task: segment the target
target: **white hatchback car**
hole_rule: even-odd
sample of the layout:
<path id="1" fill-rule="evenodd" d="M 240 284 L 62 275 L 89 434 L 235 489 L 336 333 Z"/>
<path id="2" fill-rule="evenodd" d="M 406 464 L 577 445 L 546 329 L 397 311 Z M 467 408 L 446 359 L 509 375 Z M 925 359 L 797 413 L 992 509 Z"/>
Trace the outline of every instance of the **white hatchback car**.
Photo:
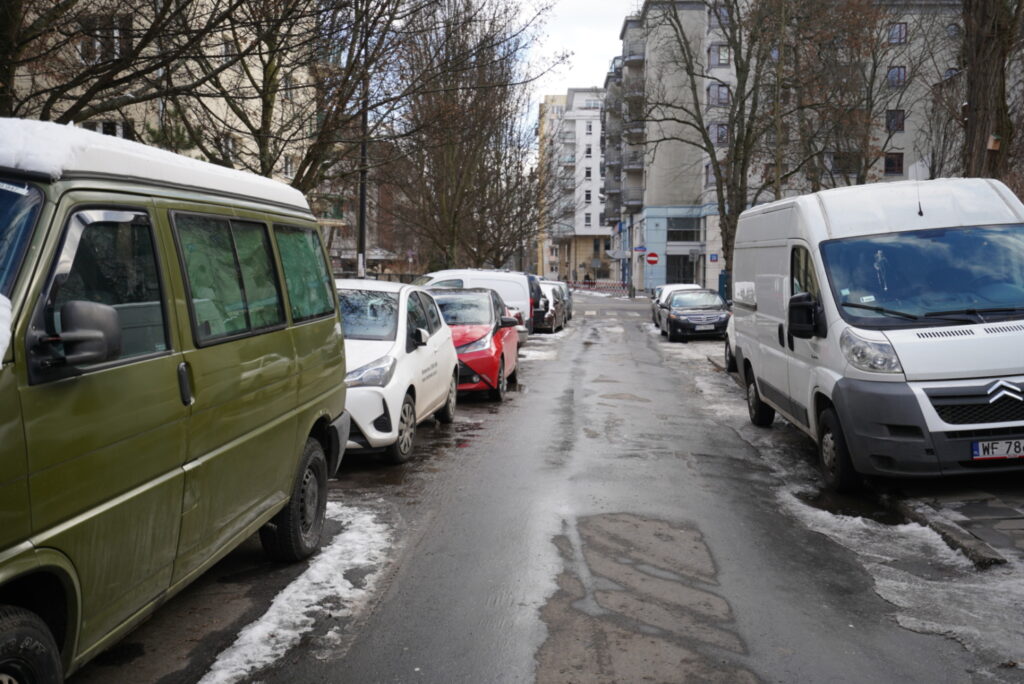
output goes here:
<path id="1" fill-rule="evenodd" d="M 433 415 L 447 424 L 454 420 L 458 377 L 458 361 L 450 329 L 442 317 L 432 296 L 421 288 L 406 284 L 369 280 L 336 280 L 344 329 L 346 363 L 348 367 L 346 409 L 353 419 L 347 449 L 382 450 L 391 462 L 405 462 L 412 453 L 417 424 Z"/>

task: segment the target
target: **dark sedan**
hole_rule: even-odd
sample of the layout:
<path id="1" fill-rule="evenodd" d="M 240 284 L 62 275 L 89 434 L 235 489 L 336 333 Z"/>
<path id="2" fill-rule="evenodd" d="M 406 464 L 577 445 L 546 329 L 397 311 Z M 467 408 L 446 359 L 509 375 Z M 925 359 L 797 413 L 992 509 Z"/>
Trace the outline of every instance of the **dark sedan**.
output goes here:
<path id="1" fill-rule="evenodd" d="M 667 335 L 670 341 L 686 341 L 686 338 L 708 336 L 721 338 L 725 335 L 728 322 L 731 316 L 727 303 L 714 290 L 687 290 L 672 294 L 669 300 L 662 305 L 658 317 L 662 335 Z"/>

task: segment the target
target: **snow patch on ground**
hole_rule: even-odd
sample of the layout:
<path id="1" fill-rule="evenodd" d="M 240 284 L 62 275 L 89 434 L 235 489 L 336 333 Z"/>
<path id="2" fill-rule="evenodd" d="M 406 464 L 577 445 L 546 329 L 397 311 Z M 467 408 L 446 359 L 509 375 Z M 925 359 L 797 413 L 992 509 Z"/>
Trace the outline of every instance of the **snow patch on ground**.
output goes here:
<path id="1" fill-rule="evenodd" d="M 367 576 L 363 587 L 356 587 L 344 577 L 348 570 L 382 564 L 391 540 L 391 528 L 379 522 L 371 511 L 343 505 L 336 502 L 328 502 L 327 517 L 344 524 L 344 530 L 339 534 L 313 558 L 306 571 L 276 596 L 265 614 L 240 632 L 234 644 L 220 654 L 207 674 L 200 680 L 200 684 L 230 684 L 251 678 L 252 673 L 277 661 L 299 642 L 302 636 L 313 629 L 318 618 L 350 616 L 359 603 L 371 595 L 380 569 Z"/>
<path id="2" fill-rule="evenodd" d="M 12 317 L 11 302 L 5 297 L 0 294 L 0 361 L 1 361 L 10 342 Z"/>
<path id="3" fill-rule="evenodd" d="M 603 328 L 604 331 L 608 333 L 619 334 L 623 334 L 625 331 L 623 327 L 619 325 L 614 325 Z"/>
<path id="4" fill-rule="evenodd" d="M 521 348 L 519 352 L 519 361 L 523 362 L 530 361 L 544 361 L 557 359 L 558 355 L 556 349 L 551 349 Z"/>

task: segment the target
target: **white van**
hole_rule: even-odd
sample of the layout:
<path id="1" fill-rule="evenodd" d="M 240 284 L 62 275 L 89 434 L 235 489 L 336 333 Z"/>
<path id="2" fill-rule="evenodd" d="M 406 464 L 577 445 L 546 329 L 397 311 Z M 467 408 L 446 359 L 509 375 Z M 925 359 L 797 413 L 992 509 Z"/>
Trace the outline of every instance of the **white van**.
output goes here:
<path id="1" fill-rule="evenodd" d="M 754 425 L 769 426 L 777 412 L 816 440 L 825 483 L 838 491 L 857 488 L 859 475 L 931 476 L 1024 468 L 1024 206 L 1001 182 L 983 178 L 866 185 L 825 191 L 751 208 L 740 216 L 734 250 L 735 357 L 747 390 L 748 413 Z"/>

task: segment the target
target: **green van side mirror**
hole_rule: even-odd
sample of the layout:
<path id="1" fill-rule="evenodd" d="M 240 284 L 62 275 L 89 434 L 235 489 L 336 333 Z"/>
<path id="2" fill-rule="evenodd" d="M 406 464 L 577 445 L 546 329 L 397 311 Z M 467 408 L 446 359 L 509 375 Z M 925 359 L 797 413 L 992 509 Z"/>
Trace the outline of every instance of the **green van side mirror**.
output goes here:
<path id="1" fill-rule="evenodd" d="M 81 366 L 115 359 L 120 356 L 122 349 L 121 331 L 118 312 L 114 307 L 100 303 L 85 301 L 68 301 L 61 309 L 61 331 L 60 338 L 65 354 L 65 361 L 68 366 Z"/>

